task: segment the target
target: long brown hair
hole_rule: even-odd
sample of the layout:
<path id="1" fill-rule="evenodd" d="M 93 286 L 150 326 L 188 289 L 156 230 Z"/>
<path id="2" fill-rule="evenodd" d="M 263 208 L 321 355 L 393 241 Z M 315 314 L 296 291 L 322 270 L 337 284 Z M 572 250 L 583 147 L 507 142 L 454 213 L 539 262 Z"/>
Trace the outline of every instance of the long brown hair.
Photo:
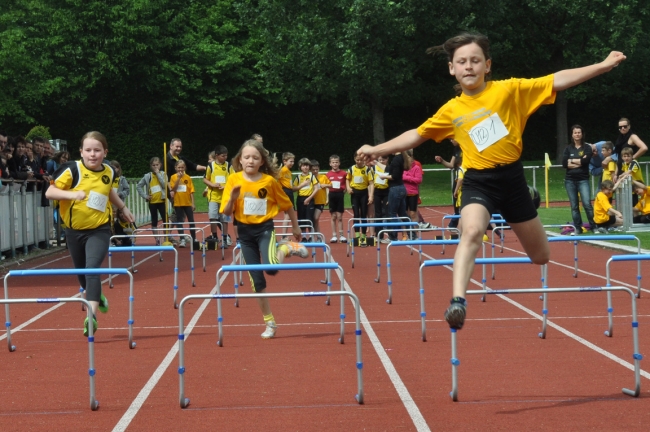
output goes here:
<path id="1" fill-rule="evenodd" d="M 259 168 L 259 172 L 267 174 L 277 179 L 279 176 L 279 169 L 274 161 L 271 157 L 269 151 L 265 149 L 262 143 L 254 139 L 250 139 L 245 141 L 238 152 L 232 160 L 233 167 L 237 172 L 242 171 L 241 157 L 244 147 L 254 147 L 260 154 L 264 162 L 262 166 Z"/>
<path id="2" fill-rule="evenodd" d="M 84 149 L 83 148 L 83 143 L 86 138 L 90 138 L 94 139 L 98 141 L 102 144 L 104 150 L 107 150 L 108 148 L 107 140 L 105 136 L 101 133 L 97 131 L 90 131 L 85 134 L 81 139 L 80 146 L 80 150 Z"/>

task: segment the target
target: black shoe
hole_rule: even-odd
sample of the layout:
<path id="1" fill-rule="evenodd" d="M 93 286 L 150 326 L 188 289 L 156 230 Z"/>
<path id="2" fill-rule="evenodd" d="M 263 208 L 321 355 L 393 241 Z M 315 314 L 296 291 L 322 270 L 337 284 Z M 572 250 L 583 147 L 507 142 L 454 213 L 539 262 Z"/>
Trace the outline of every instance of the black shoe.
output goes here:
<path id="1" fill-rule="evenodd" d="M 445 319 L 448 323 L 451 329 L 461 330 L 463 326 L 466 314 L 466 305 L 464 304 L 465 300 L 461 298 L 462 302 L 456 299 L 460 299 L 455 297 L 451 302 L 444 315 Z"/>

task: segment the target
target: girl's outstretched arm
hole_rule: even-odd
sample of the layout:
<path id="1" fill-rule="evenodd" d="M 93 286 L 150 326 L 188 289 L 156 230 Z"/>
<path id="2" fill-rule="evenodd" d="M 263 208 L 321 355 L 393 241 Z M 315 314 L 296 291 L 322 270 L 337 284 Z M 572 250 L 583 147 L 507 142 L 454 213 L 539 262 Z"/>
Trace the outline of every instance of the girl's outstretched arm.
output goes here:
<path id="1" fill-rule="evenodd" d="M 377 146 L 363 145 L 357 152 L 359 155 L 364 157 L 367 162 L 375 160 L 379 156 L 392 154 L 398 152 L 402 152 L 417 147 L 428 139 L 420 136 L 417 132 L 417 128 L 407 131 L 395 138 Z"/>
<path id="2" fill-rule="evenodd" d="M 561 91 L 572 87 L 602 74 L 610 71 L 627 58 L 622 52 L 612 51 L 605 60 L 599 63 L 580 68 L 562 70 L 554 74 L 554 78 L 553 91 Z"/>

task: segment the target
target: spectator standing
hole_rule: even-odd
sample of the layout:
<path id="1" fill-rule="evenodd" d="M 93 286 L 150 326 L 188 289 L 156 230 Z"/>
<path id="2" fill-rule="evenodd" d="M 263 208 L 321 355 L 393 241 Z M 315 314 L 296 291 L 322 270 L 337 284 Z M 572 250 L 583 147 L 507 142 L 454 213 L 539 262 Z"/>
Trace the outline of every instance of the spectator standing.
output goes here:
<path id="1" fill-rule="evenodd" d="M 579 205 L 579 198 L 582 202 L 582 204 L 592 231 L 595 229 L 594 214 L 590 198 L 591 196 L 589 180 L 589 164 L 593 151 L 591 147 L 584 142 L 585 137 L 583 129 L 580 125 L 575 125 L 571 127 L 571 137 L 572 143 L 568 145 L 564 152 L 562 164 L 566 170 L 565 181 L 565 187 L 570 203 L 573 222 L 576 234 L 582 233 L 582 220 Z"/>
<path id="2" fill-rule="evenodd" d="M 207 167 L 199 165 L 181 155 L 182 150 L 183 146 L 180 138 L 173 138 L 170 143 L 170 149 L 167 154 L 167 175 L 169 180 L 176 172 L 175 166 L 177 162 L 181 160 L 185 162 L 185 169 L 191 171 L 205 171 Z"/>
<path id="3" fill-rule="evenodd" d="M 630 120 L 626 118 L 621 118 L 618 123 L 619 134 L 614 148 L 614 152 L 617 156 L 617 163 L 619 174 L 622 168 L 622 162 L 621 153 L 624 148 L 629 147 L 633 148 L 633 154 L 632 158 L 636 160 L 648 151 L 647 146 L 636 134 L 632 133 Z"/>

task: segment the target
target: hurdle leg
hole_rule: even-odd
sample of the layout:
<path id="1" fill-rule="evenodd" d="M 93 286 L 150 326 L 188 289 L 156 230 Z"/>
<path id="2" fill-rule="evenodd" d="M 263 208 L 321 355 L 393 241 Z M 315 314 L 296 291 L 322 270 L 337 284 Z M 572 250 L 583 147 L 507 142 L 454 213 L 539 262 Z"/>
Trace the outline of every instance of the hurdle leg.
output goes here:
<path id="1" fill-rule="evenodd" d="M 542 331 L 538 334 L 538 338 L 545 339 L 547 330 L 547 318 L 548 312 L 547 297 L 548 293 L 543 293 L 541 297 L 543 301 L 542 318 Z M 542 266 L 542 289 L 548 289 L 547 274 L 547 263 Z"/>
<path id="2" fill-rule="evenodd" d="M 184 323 L 183 308 L 184 302 L 182 302 L 179 308 L 179 331 L 178 335 L 179 343 L 179 350 L 178 354 L 179 362 L 178 370 L 179 376 L 179 403 L 181 408 L 185 408 L 190 405 L 190 400 L 184 396 L 184 375 L 185 371 L 184 360 L 184 343 L 185 339 L 184 330 Z"/>
<path id="3" fill-rule="evenodd" d="M 206 243 L 204 238 L 201 244 L 202 256 L 203 272 L 206 272 L 206 247 L 207 249 Z"/>
<path id="4" fill-rule="evenodd" d="M 573 277 L 576 278 L 578 277 L 578 242 L 576 241 L 574 241 L 574 272 Z"/>
<path id="5" fill-rule="evenodd" d="M 88 346 L 89 352 L 89 377 L 90 399 L 90 406 L 91 410 L 96 411 L 99 407 L 99 403 L 96 399 L 95 394 L 95 372 L 96 374 L 94 363 L 95 362 L 94 355 L 94 329 L 91 323 L 89 326 Z M 88 306 L 88 318 L 90 324 L 93 318 L 92 313 L 92 309 Z"/>
<path id="6" fill-rule="evenodd" d="M 5 314 L 6 318 L 5 322 L 6 332 L 6 336 L 8 347 L 9 352 L 15 352 L 16 348 L 11 341 L 11 325 L 10 318 L 9 304 L 5 302 Z M 7 293 L 7 289 L 6 278 L 5 279 L 5 299 L 8 299 Z"/>
<path id="7" fill-rule="evenodd" d="M 222 314 L 222 310 L 221 299 L 219 296 L 217 299 L 217 311 L 218 333 L 218 337 L 217 346 L 223 347 L 223 331 L 222 320 L 223 322 Z M 220 296 L 220 283 L 219 272 L 217 272 L 216 279 L 217 294 Z"/>
<path id="8" fill-rule="evenodd" d="M 458 401 L 458 391 L 457 368 L 460 363 L 457 357 L 457 348 L 456 341 L 457 329 L 450 329 L 451 335 L 451 353 L 452 375 L 452 389 L 450 395 L 453 401 Z"/>
<path id="9" fill-rule="evenodd" d="M 608 315 L 608 330 L 604 332 L 605 336 L 610 337 L 614 336 L 613 335 L 613 313 L 612 298 L 611 291 L 607 291 L 607 301 L 608 305 L 607 309 Z M 606 286 L 610 287 L 609 281 Z"/>
<path id="10" fill-rule="evenodd" d="M 178 252 L 179 251 L 175 250 L 175 256 L 174 277 L 173 295 L 174 309 L 178 309 L 177 297 L 178 287 Z"/>
<path id="11" fill-rule="evenodd" d="M 354 253 L 355 255 L 354 248 L 354 241 L 356 237 L 350 240 L 352 241 L 348 242 L 351 243 L 351 248 L 350 246 L 351 252 L 351 265 L 353 269 L 354 267 Z"/>
<path id="12" fill-rule="evenodd" d="M 112 252 L 109 251 L 108 254 L 108 267 L 109 269 L 112 268 Z M 109 287 L 111 290 L 114 286 L 112 280 L 112 276 L 110 273 L 108 276 L 109 286 Z M 83 309 L 83 305 L 82 303 L 82 307 Z"/>
<path id="13" fill-rule="evenodd" d="M 136 342 L 133 341 L 133 326 L 134 322 L 133 315 L 134 290 L 133 277 L 129 273 L 130 281 L 130 285 L 129 308 L 129 317 L 128 324 L 129 328 L 128 332 L 129 336 L 129 348 L 133 350 L 136 346 Z M 93 326 L 89 326 L 89 328 Z"/>
<path id="14" fill-rule="evenodd" d="M 381 251 L 379 238 L 377 235 L 376 239 L 377 245 L 376 243 L 377 257 L 377 276 L 375 280 L 373 280 L 377 283 L 381 282 L 380 281 L 380 274 L 381 262 L 380 251 Z"/>
<path id="15" fill-rule="evenodd" d="M 194 265 L 194 254 L 193 247 L 190 248 L 191 264 L 191 270 L 192 286 L 194 287 L 196 286 L 195 282 Z M 190 243 L 194 244 L 193 243 L 193 242 L 190 235 Z"/>
<path id="16" fill-rule="evenodd" d="M 387 304 L 392 304 L 392 284 L 391 267 L 389 249 L 390 251 L 390 245 L 388 245 L 386 249 L 387 263 L 386 268 L 387 266 L 387 278 L 388 294 L 388 298 L 386 301 Z"/>
<path id="17" fill-rule="evenodd" d="M 426 315 L 424 299 L 424 294 L 422 266 L 421 265 L 419 271 L 420 287 L 420 291 L 419 289 L 420 297 L 421 309 L 420 313 L 421 321 L 421 330 L 422 334 L 421 337 L 423 342 L 427 342 L 426 335 L 426 323 L 425 321 Z"/>
<path id="18" fill-rule="evenodd" d="M 328 268 L 326 271 L 327 285 L 327 292 L 331 291 L 332 282 L 331 281 L 331 272 Z M 327 256 L 326 262 L 332 262 L 331 254 L 331 250 L 329 250 L 329 253 L 327 248 L 324 248 L 325 252 Z M 325 302 L 325 304 L 329 306 L 330 304 L 330 298 L 328 295 Z"/>
<path id="19" fill-rule="evenodd" d="M 346 315 L 345 314 L 345 309 L 344 305 L 345 301 L 344 296 L 339 296 L 341 297 L 340 312 L 340 335 L 339 340 L 338 340 L 340 344 L 344 344 L 345 322 Z M 341 286 L 342 284 L 341 291 L 342 291 L 346 290 L 345 289 L 343 281 L 345 279 L 341 278 L 342 281 Z"/>
<path id="20" fill-rule="evenodd" d="M 131 254 L 131 272 L 133 273 L 137 273 L 138 271 L 135 267 L 135 252 L 132 251 Z"/>
<path id="21" fill-rule="evenodd" d="M 641 297 L 641 278 L 642 280 L 641 271 L 641 265 L 640 260 L 637 260 L 637 290 L 636 297 L 639 298 Z"/>
<path id="22" fill-rule="evenodd" d="M 636 306 L 636 297 L 632 295 L 632 321 L 633 343 L 634 351 L 633 356 L 634 360 L 635 382 L 635 389 L 631 390 L 623 388 L 623 393 L 630 396 L 637 397 L 640 395 L 640 388 L 641 384 L 640 377 L 640 361 L 643 357 L 639 352 L 638 329 L 638 324 Z"/>
<path id="23" fill-rule="evenodd" d="M 324 270 L 325 275 L 325 279 L 320 281 L 322 283 L 320 284 L 325 284 L 327 285 L 329 281 L 329 270 L 327 269 Z M 323 247 L 323 262 L 329 262 L 329 258 L 326 247 Z"/>
<path id="24" fill-rule="evenodd" d="M 495 280 L 495 264 L 493 264 L 491 265 L 492 269 L 492 273 L 491 276 L 492 280 Z M 494 242 L 492 242 L 491 247 L 492 254 L 492 258 L 495 258 L 495 247 Z"/>

